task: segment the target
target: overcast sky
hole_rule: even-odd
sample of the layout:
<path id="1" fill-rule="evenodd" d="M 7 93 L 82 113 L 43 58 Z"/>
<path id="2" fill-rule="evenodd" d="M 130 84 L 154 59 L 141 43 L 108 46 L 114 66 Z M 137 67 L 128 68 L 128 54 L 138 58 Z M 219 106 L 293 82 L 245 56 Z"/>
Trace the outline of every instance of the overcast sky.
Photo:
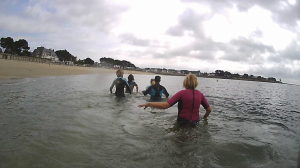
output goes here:
<path id="1" fill-rule="evenodd" d="M 0 37 L 12 37 L 15 41 L 26 38 L 32 51 L 39 46 L 56 50 L 67 50 L 73 55 L 81 59 L 89 57 L 97 62 L 103 57 L 129 61 L 139 67 L 144 68 L 148 67 L 157 68 L 199 70 L 203 72 L 213 72 L 218 69 L 240 74 L 247 73 L 255 76 L 260 75 L 266 77 L 285 78 L 289 77 L 300 78 L 300 0 L 294 0 L 192 0 L 72 0 L 0 0 Z"/>

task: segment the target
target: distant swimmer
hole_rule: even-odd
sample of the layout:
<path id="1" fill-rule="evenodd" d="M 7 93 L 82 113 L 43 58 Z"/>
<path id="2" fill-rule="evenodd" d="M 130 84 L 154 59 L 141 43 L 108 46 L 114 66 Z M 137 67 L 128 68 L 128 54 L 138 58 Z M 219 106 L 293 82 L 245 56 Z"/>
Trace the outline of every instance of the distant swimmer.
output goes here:
<path id="1" fill-rule="evenodd" d="M 138 92 L 138 86 L 134 81 L 134 77 L 131 73 L 128 77 L 128 83 L 130 87 L 131 92 L 133 92 L 134 87 L 136 87 L 136 92 Z M 129 91 L 130 90 L 126 89 L 126 93 L 129 93 Z"/>
<path id="2" fill-rule="evenodd" d="M 163 93 L 166 97 L 167 99 L 169 96 L 169 94 L 164 86 L 160 85 L 161 77 L 159 76 L 155 76 L 155 80 L 154 78 L 155 84 L 150 86 L 145 90 L 147 91 L 143 91 L 144 96 L 148 94 L 150 94 L 150 99 L 156 101 L 161 100 L 161 98 Z"/>
<path id="3" fill-rule="evenodd" d="M 204 114 L 203 118 L 207 118 L 210 114 L 212 110 L 204 95 L 199 91 L 195 89 L 198 85 L 197 77 L 193 74 L 189 74 L 183 81 L 183 85 L 186 89 L 178 92 L 171 98 L 168 101 L 164 102 L 151 102 L 137 106 L 140 107 L 144 107 L 145 110 L 148 106 L 161 109 L 166 109 L 172 106 L 178 102 L 178 112 L 177 123 L 180 125 L 194 125 L 198 123 L 199 121 L 199 109 L 201 104 L 206 110 L 205 116 Z"/>
<path id="4" fill-rule="evenodd" d="M 117 97 L 125 97 L 124 90 L 124 88 L 125 86 L 127 90 L 128 88 L 130 95 L 131 93 L 131 91 L 128 83 L 126 79 L 124 77 L 123 79 L 124 71 L 122 69 L 118 69 L 116 72 L 117 77 L 113 82 L 110 88 L 110 91 L 112 95 L 112 90 L 115 85 L 116 89 L 115 94 Z"/>

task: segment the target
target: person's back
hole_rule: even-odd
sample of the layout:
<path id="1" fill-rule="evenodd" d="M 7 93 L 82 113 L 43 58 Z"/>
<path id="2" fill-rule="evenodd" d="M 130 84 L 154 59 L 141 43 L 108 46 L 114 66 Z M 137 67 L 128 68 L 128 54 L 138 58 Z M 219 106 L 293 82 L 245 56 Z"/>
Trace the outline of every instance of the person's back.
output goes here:
<path id="1" fill-rule="evenodd" d="M 125 78 L 124 78 L 118 77 L 120 78 L 116 78 L 114 84 L 116 87 L 115 95 L 119 97 L 123 97 L 125 96 L 124 91 L 124 87 L 128 88 L 128 84 Z M 127 93 L 131 93 L 130 91 Z"/>
<path id="2" fill-rule="evenodd" d="M 130 91 L 129 85 L 126 79 L 122 77 L 124 73 L 122 69 L 121 71 L 120 68 L 116 73 L 118 77 L 114 80 L 110 88 L 110 92 L 112 93 L 112 89 L 115 85 L 116 89 L 115 94 L 117 97 L 125 97 L 124 90 L 124 88 L 128 89 L 130 94 L 131 94 L 131 89 Z"/>
<path id="3" fill-rule="evenodd" d="M 155 85 L 151 85 L 151 86 L 147 88 L 147 90 L 142 93 L 145 95 L 149 94 L 151 95 L 150 99 L 154 101 L 158 101 L 161 100 L 162 95 L 163 93 L 166 97 L 167 99 L 169 96 L 169 94 L 164 86 L 160 85 L 160 83 L 159 83 L 161 78 L 159 77 L 161 76 L 156 76 L 155 79 Z"/>
<path id="4" fill-rule="evenodd" d="M 172 99 L 168 100 L 168 103 L 172 106 L 176 103 L 178 102 L 178 116 L 177 121 L 180 123 L 182 123 L 186 121 L 193 122 L 195 122 L 199 120 L 199 113 L 200 105 L 202 105 L 205 109 L 209 107 L 209 105 L 203 94 L 198 90 L 189 89 L 185 89 L 180 91 L 173 96 Z"/>
<path id="5" fill-rule="evenodd" d="M 176 103 L 178 102 L 178 112 L 177 123 L 180 125 L 189 125 L 194 126 L 198 123 L 199 119 L 199 109 L 201 104 L 204 108 L 205 108 L 206 112 L 203 118 L 207 118 L 210 114 L 212 110 L 212 109 L 204 96 L 200 91 L 196 90 L 196 88 L 198 85 L 197 77 L 193 74 L 188 74 L 190 75 L 187 75 L 183 82 L 183 85 L 186 89 L 178 92 L 166 102 L 149 102 L 145 104 L 140 105 L 137 107 L 144 107 L 145 110 L 148 107 L 152 107 L 162 109 L 166 109 L 172 106 Z"/>
<path id="6" fill-rule="evenodd" d="M 138 85 L 137 85 L 135 81 L 134 83 L 134 77 L 131 73 L 128 77 L 128 82 L 131 92 L 133 92 L 133 88 L 136 87 L 136 92 L 138 92 Z M 126 93 L 129 93 L 129 89 L 126 88 Z"/>

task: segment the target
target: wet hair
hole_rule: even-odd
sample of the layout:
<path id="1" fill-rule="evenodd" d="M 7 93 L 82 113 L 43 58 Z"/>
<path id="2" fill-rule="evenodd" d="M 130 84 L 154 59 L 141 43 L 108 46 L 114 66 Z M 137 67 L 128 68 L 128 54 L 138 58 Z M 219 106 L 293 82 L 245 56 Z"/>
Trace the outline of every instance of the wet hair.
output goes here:
<path id="1" fill-rule="evenodd" d="M 155 82 L 159 82 L 158 83 L 161 81 L 161 77 L 159 76 L 155 76 Z"/>
<path id="2" fill-rule="evenodd" d="M 128 77 L 128 82 L 130 82 L 134 80 L 134 77 L 131 73 Z"/>
<path id="3" fill-rule="evenodd" d="M 192 74 L 188 74 L 184 80 L 183 82 L 183 86 L 187 89 L 195 89 L 198 85 L 198 83 L 196 75 Z"/>
<path id="4" fill-rule="evenodd" d="M 151 79 L 150 82 L 151 85 L 155 85 L 155 79 Z"/>
<path id="5" fill-rule="evenodd" d="M 124 71 L 122 69 L 118 69 L 116 72 L 117 77 L 123 77 Z"/>

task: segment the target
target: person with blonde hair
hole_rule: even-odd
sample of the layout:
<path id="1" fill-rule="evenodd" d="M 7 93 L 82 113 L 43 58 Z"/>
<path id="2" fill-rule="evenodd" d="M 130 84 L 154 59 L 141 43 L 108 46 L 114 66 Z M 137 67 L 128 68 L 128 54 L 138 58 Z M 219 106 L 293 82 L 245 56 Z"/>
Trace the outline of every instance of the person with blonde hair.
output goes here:
<path id="1" fill-rule="evenodd" d="M 190 75 L 187 75 L 183 82 L 183 85 L 185 89 L 178 92 L 171 98 L 168 101 L 164 102 L 151 102 L 137 106 L 140 107 L 144 107 L 145 110 L 148 106 L 161 109 L 166 109 L 172 106 L 178 102 L 178 112 L 177 123 L 180 125 L 185 125 L 189 124 L 194 125 L 198 123 L 199 119 L 199 111 L 200 105 L 202 105 L 206 111 L 205 116 L 204 114 L 203 118 L 207 118 L 211 112 L 212 110 L 204 95 L 199 90 L 195 90 L 198 85 L 197 77 L 193 74 L 188 74 Z"/>
<path id="2" fill-rule="evenodd" d="M 126 87 L 126 89 L 130 91 L 127 92 L 131 94 L 131 90 L 127 81 L 124 77 L 123 79 L 124 71 L 122 69 L 118 69 L 116 72 L 117 77 L 113 82 L 110 88 L 110 92 L 112 95 L 112 90 L 115 85 L 116 89 L 115 94 L 117 97 L 125 97 L 124 91 L 124 87 Z"/>

